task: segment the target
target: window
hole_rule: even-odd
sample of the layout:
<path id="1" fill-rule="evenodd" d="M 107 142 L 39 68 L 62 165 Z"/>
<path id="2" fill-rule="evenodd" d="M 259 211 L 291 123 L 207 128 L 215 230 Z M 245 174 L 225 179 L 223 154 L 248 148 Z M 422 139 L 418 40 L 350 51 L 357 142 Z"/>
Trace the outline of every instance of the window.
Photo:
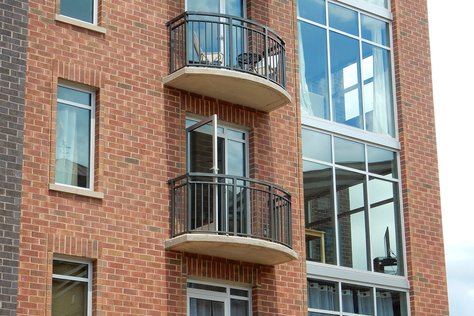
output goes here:
<path id="1" fill-rule="evenodd" d="M 307 260 L 393 275 L 403 275 L 403 267 L 401 256 L 400 211 L 399 213 L 397 156 L 394 151 L 303 128 L 303 166 L 306 230 L 306 252 Z"/>
<path id="2" fill-rule="evenodd" d="M 205 1 L 199 0 L 186 0 L 186 10 L 189 11 L 207 12 L 228 14 L 230 15 L 244 17 L 244 2 L 241 0 L 209 0 Z"/>
<path id="3" fill-rule="evenodd" d="M 191 281 L 187 283 L 187 296 L 188 316 L 249 316 L 251 308 L 251 293 L 250 289 L 246 288 L 213 284 L 205 282 L 195 282 Z"/>
<path id="4" fill-rule="evenodd" d="M 60 15 L 68 17 L 88 23 L 93 24 L 97 24 L 97 16 L 98 0 L 60 0 Z"/>
<path id="5" fill-rule="evenodd" d="M 89 261 L 64 257 L 56 257 L 53 261 L 52 290 L 52 316 L 73 315 L 92 316 L 92 263 Z"/>
<path id="6" fill-rule="evenodd" d="M 57 95 L 56 132 L 56 150 L 55 173 L 55 183 L 65 185 L 89 189 L 93 190 L 94 142 L 95 104 L 95 92 L 86 89 L 63 85 L 59 85 Z"/>
<path id="7" fill-rule="evenodd" d="M 298 0 L 299 55 L 300 73 L 300 99 L 303 116 L 313 118 L 319 118 L 384 135 L 395 137 L 391 54 L 390 25 L 387 20 L 369 15 L 332 1 L 318 0 Z M 379 2 L 383 5 L 384 1 L 369 1 Z"/>
<path id="8" fill-rule="evenodd" d="M 398 316 L 407 315 L 406 297 L 406 293 L 393 290 L 373 287 L 366 285 L 354 284 L 322 280 L 316 280 L 310 279 L 308 282 L 308 306 L 309 316 L 342 315 L 350 314 L 384 316 Z"/>

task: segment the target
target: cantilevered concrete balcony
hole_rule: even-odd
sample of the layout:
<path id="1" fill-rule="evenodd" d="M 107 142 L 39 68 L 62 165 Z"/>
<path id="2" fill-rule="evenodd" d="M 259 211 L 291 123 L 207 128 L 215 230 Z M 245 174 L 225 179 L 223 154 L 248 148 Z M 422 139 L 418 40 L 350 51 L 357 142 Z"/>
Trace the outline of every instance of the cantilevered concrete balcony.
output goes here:
<path id="1" fill-rule="evenodd" d="M 172 201 L 171 216 L 171 238 L 165 241 L 165 248 L 170 250 L 200 254 L 266 265 L 274 265 L 287 262 L 298 258 L 296 252 L 291 249 L 291 199 L 288 192 L 272 184 L 248 178 L 212 174 L 192 173 L 170 180 Z"/>
<path id="2" fill-rule="evenodd" d="M 170 50 L 170 73 L 163 80 L 165 85 L 252 108 L 260 111 L 269 112 L 278 108 L 290 102 L 291 98 L 286 89 L 285 56 L 285 45 L 282 39 L 270 29 L 247 19 L 227 15 L 196 12 L 185 12 L 168 23 Z"/>

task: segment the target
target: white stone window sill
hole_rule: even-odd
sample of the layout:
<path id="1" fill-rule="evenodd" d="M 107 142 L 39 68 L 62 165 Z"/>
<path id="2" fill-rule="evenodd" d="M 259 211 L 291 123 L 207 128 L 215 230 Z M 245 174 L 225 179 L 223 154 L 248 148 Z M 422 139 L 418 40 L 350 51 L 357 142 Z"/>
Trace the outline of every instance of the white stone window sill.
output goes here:
<path id="1" fill-rule="evenodd" d="M 98 192 L 83 188 L 59 184 L 49 184 L 49 189 L 55 191 L 68 193 L 99 199 L 103 199 L 104 197 L 104 193 L 102 192 Z"/>
<path id="2" fill-rule="evenodd" d="M 57 14 L 55 16 L 55 20 L 58 21 L 76 26 L 94 31 L 99 33 L 106 34 L 106 28 L 102 27 L 96 25 L 81 21 L 76 19 L 61 15 Z"/>

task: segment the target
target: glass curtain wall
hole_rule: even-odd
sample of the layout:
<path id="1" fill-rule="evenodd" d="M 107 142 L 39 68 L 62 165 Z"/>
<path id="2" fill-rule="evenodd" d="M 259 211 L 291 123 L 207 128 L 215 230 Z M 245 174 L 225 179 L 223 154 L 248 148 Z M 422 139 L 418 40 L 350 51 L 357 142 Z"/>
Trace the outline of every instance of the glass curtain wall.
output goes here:
<path id="1" fill-rule="evenodd" d="M 303 128 L 303 168 L 306 228 L 306 252 L 307 260 L 393 275 L 403 275 L 401 255 L 400 217 L 398 195 L 398 187 L 397 154 L 392 151 L 309 129 Z"/>
<path id="2" fill-rule="evenodd" d="M 404 274 L 401 220 L 399 194 L 398 150 L 395 127 L 392 58 L 389 3 L 385 0 L 361 0 L 357 2 L 330 0 L 297 0 L 298 42 L 300 81 L 300 103 L 303 122 L 302 137 L 306 254 L 308 273 L 308 316 L 349 315 L 398 316 L 407 315 L 408 280 L 401 278 Z"/>
<path id="3" fill-rule="evenodd" d="M 298 0 L 298 13 L 300 84 L 300 101 L 303 116 L 325 119 L 349 126 L 388 136 L 395 137 L 392 81 L 391 48 L 388 22 L 334 2 L 322 0 Z"/>

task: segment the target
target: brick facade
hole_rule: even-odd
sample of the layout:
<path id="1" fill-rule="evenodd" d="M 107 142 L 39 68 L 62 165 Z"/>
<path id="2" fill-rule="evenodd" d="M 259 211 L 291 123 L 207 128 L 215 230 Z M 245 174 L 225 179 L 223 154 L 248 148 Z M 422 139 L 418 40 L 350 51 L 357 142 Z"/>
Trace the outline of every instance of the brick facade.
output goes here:
<path id="1" fill-rule="evenodd" d="M 272 0 L 247 1 L 248 18 L 268 26 L 284 37 L 287 51 L 287 88 L 293 102 L 269 114 L 163 86 L 162 79 L 168 72 L 169 43 L 166 23 L 184 10 L 184 1 L 99 0 L 99 24 L 106 29 L 106 34 L 55 20 L 56 6 L 54 1 L 30 0 L 25 115 L 25 142 L 24 151 L 18 315 L 51 315 L 52 254 L 86 257 L 94 260 L 93 315 L 186 315 L 186 280 L 192 278 L 249 285 L 252 289 L 253 315 L 307 315 L 306 292 L 306 263 L 304 257 L 304 221 L 300 131 L 301 123 L 297 89 L 296 1 Z M 185 119 L 188 113 L 204 117 L 217 114 L 220 121 L 238 125 L 249 129 L 249 177 L 281 185 L 292 194 L 292 221 L 293 249 L 300 255 L 298 260 L 272 267 L 164 250 L 164 241 L 170 237 L 170 194 L 167 181 L 186 172 Z M 393 4 L 394 16 L 398 110 L 400 130 L 409 279 L 412 283 L 411 306 L 413 315 L 445 315 L 447 307 L 443 261 L 439 198 L 436 169 L 431 91 L 429 76 L 424 75 L 429 63 L 426 21 L 421 24 L 419 33 L 410 30 L 419 24 L 419 16 L 409 15 L 413 1 L 395 0 Z M 96 89 L 94 190 L 104 194 L 103 199 L 50 190 L 49 186 L 54 180 L 56 101 L 58 82 L 76 82 Z M 424 175 L 418 165 L 427 154 L 433 159 Z M 424 305 L 433 291 L 439 291 L 428 311 Z M 423 107 L 426 125 L 416 126 L 412 123 L 419 118 Z M 425 1 L 415 1 L 421 15 L 426 15 Z M 418 137 L 427 141 L 421 146 L 407 141 Z M 426 243 L 432 243 L 436 250 L 427 253 Z M 413 45 L 420 45 L 420 55 L 413 54 Z M 419 233 L 426 224 L 430 232 Z M 431 261 L 425 261 L 420 254 L 428 255 Z M 425 240 L 432 231 L 435 239 Z M 418 179 L 412 176 L 415 169 Z"/>
<path id="2" fill-rule="evenodd" d="M 18 0 L 0 4 L 0 14 L 1 18 L 0 25 L 1 32 L 0 37 L 0 315 L 15 315 L 18 284 L 18 263 L 20 216 L 23 139 L 24 103 L 26 60 L 28 2 Z"/>
<path id="3" fill-rule="evenodd" d="M 260 315 L 289 315 L 304 314 L 304 260 L 296 261 L 275 267 L 268 267 L 208 257 L 165 251 L 164 240 L 169 239 L 170 196 L 167 181 L 186 172 L 185 141 L 185 119 L 187 114 L 206 116 L 216 113 L 221 121 L 236 124 L 249 129 L 250 177 L 279 184 L 293 194 L 293 248 L 302 257 L 302 214 L 298 202 L 300 183 L 299 171 L 298 125 L 296 102 L 270 114 L 265 114 L 239 106 L 164 87 L 161 81 L 168 71 L 168 43 L 166 22 L 181 13 L 184 5 L 172 2 L 151 4 L 147 1 L 102 1 L 100 15 L 107 32 L 103 34 L 55 21 L 55 4 L 35 0 L 30 3 L 31 38 L 29 42 L 26 119 L 24 176 L 20 294 L 18 315 L 47 315 L 51 308 L 51 265 L 53 253 L 94 258 L 94 312 L 100 315 L 184 315 L 186 310 L 186 279 L 201 278 L 248 285 L 252 287 L 254 313 Z M 103 200 L 50 190 L 48 184 L 54 182 L 56 99 L 58 81 L 81 83 L 97 89 L 96 124 L 95 191 L 104 193 Z M 264 21 L 279 32 L 292 28 L 293 13 L 282 21 L 270 21 L 271 12 L 261 11 Z M 271 10 L 292 10 L 291 5 L 275 0 Z M 294 63 L 293 43 L 287 38 L 289 66 Z M 293 92 L 294 66 L 288 70 L 289 90 Z"/>
<path id="4" fill-rule="evenodd" d="M 400 0 L 392 2 L 392 9 L 394 13 L 394 25 L 395 69 L 397 92 L 399 134 L 401 146 L 401 167 L 403 204 L 407 253 L 408 276 L 411 288 L 410 293 L 412 315 L 449 315 L 448 307 L 443 235 L 441 220 L 441 212 L 436 141 L 431 72 L 427 3 L 423 0 L 412 1 Z"/>

